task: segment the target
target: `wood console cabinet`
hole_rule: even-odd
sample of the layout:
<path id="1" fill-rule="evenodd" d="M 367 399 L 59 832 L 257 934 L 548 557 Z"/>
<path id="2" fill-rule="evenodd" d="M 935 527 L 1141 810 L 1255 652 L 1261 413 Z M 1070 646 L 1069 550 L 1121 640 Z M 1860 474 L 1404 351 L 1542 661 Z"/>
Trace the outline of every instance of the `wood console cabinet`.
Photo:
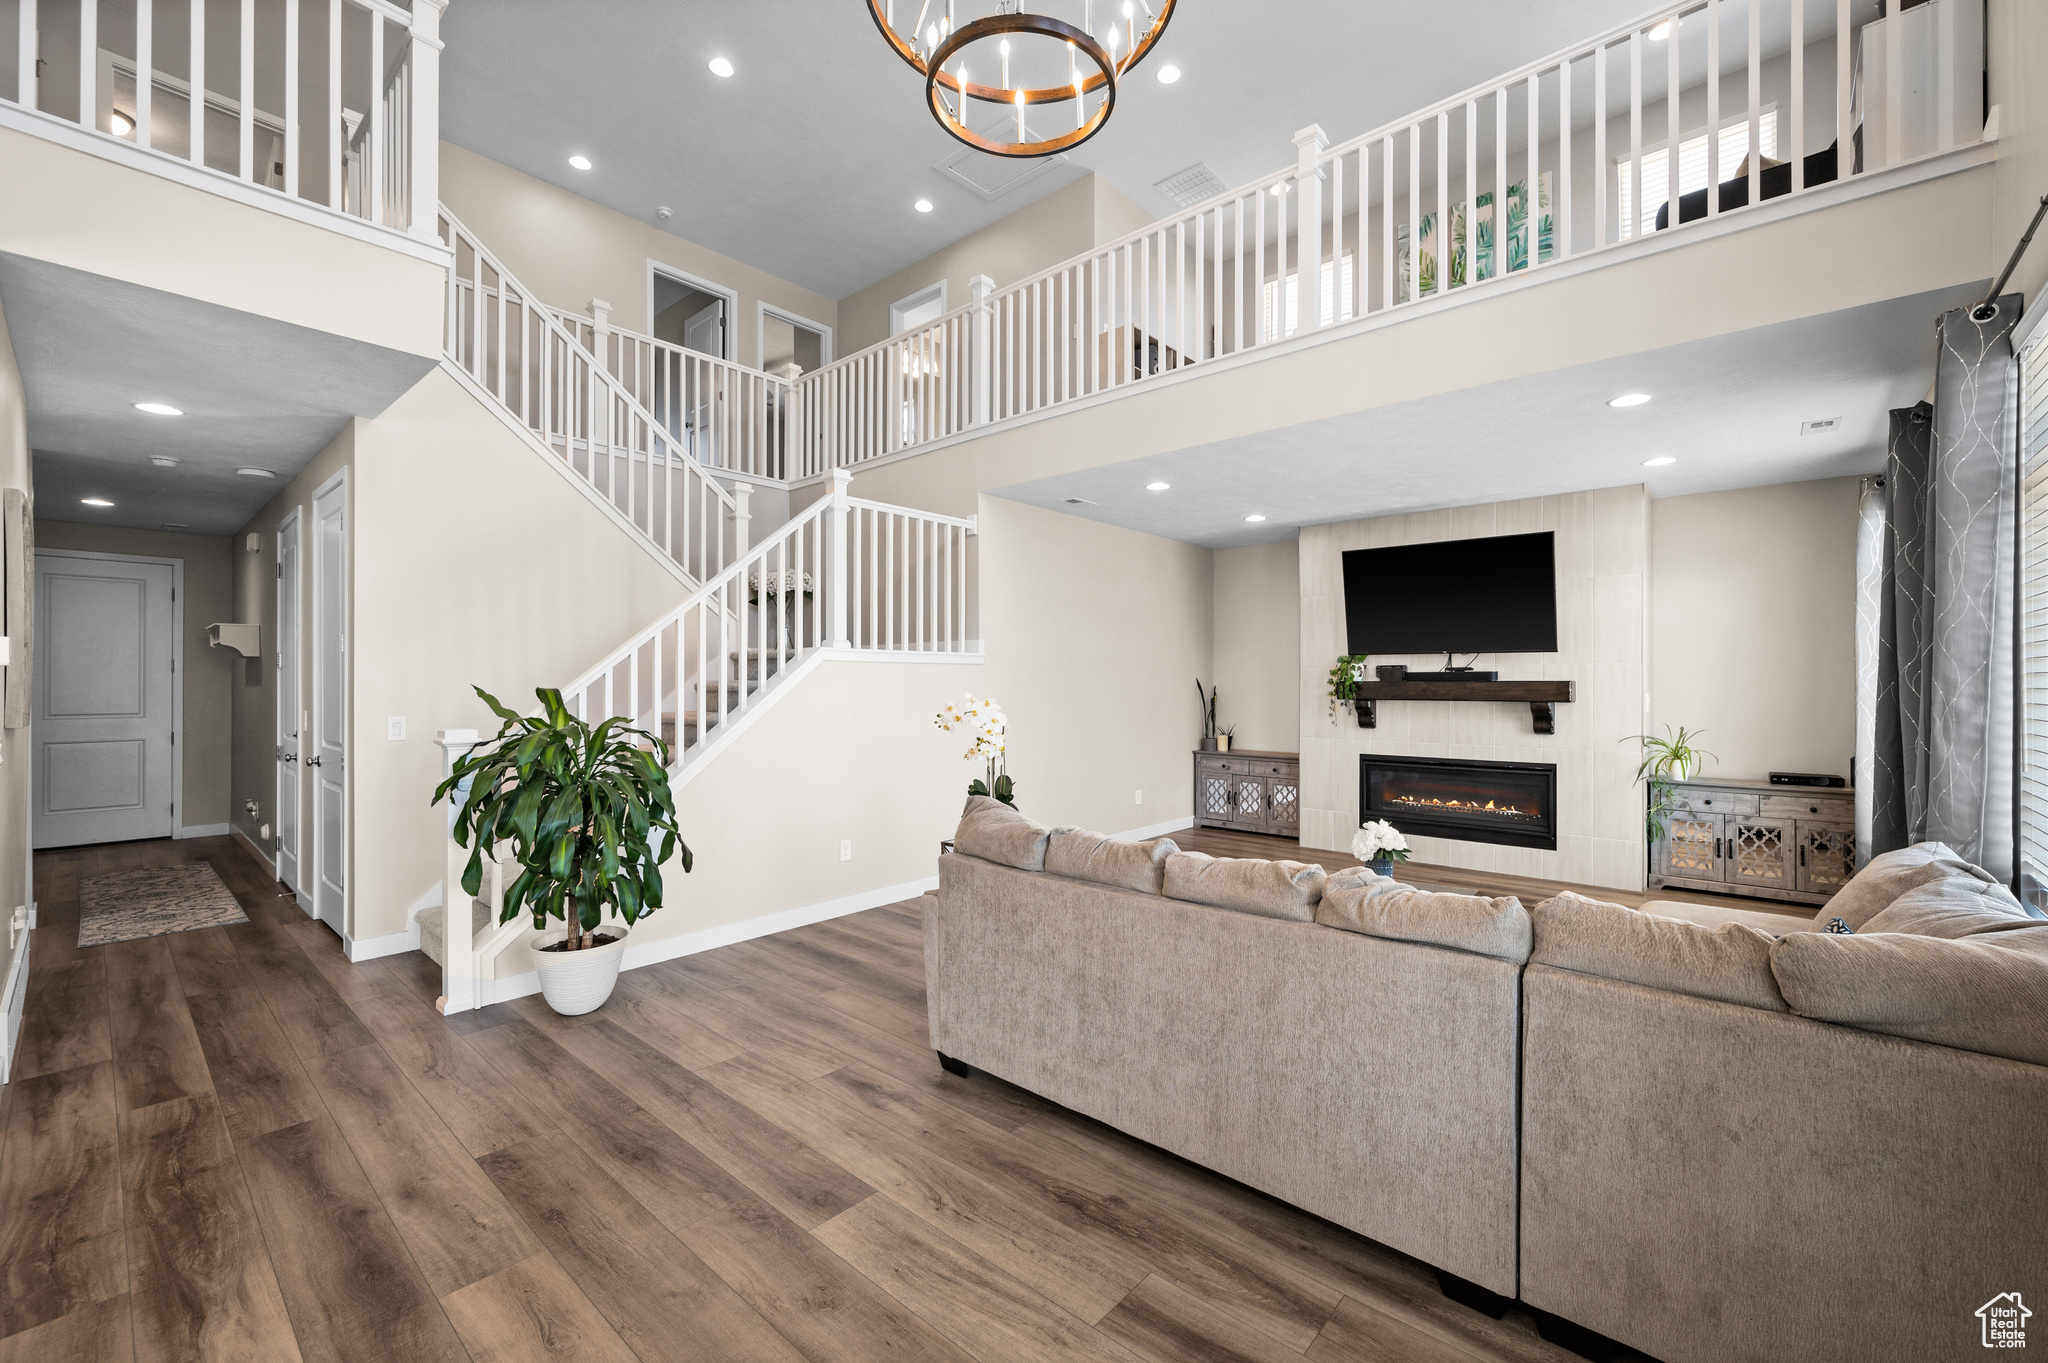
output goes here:
<path id="1" fill-rule="evenodd" d="M 1297 753 L 1249 751 L 1194 752 L 1195 792 L 1195 819 L 1197 825 L 1297 837 L 1299 828 L 1299 761 Z"/>
<path id="2" fill-rule="evenodd" d="M 1753 780 L 1703 779 L 1674 783 L 1673 810 L 1666 819 L 1666 835 L 1652 847 L 1651 888 L 1678 887 L 1817 905 L 1826 903 L 1855 873 L 1854 794 L 1850 789 L 1804 788 Z"/>

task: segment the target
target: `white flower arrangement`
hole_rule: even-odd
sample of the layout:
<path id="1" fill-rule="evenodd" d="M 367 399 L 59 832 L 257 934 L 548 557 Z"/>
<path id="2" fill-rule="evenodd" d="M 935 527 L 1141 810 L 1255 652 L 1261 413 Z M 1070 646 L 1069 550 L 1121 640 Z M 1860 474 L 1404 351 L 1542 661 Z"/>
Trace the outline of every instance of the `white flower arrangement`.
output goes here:
<path id="1" fill-rule="evenodd" d="M 1404 862 L 1409 859 L 1410 850 L 1404 836 L 1387 820 L 1379 820 L 1362 824 L 1352 840 L 1352 853 L 1358 860 L 1368 863 L 1381 860 Z"/>
<path id="2" fill-rule="evenodd" d="M 1013 805 L 1014 784 L 1006 772 L 1007 716 L 993 697 L 985 702 L 969 693 L 964 709 L 948 705 L 936 714 L 934 720 L 935 726 L 947 732 L 963 729 L 973 736 L 969 748 L 963 755 L 964 760 L 986 762 L 987 778 L 970 783 L 969 793 L 987 795 Z"/>
<path id="3" fill-rule="evenodd" d="M 778 594 L 792 597 L 799 589 L 807 598 L 814 592 L 814 581 L 811 573 L 785 569 L 780 571 L 754 572 L 748 580 L 756 603 L 763 591 L 772 596 Z"/>

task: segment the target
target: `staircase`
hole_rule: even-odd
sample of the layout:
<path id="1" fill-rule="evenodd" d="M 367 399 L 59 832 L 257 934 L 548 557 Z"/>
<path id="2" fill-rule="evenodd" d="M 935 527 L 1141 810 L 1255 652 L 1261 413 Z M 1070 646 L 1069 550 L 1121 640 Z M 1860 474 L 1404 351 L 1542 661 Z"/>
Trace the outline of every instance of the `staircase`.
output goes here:
<path id="1" fill-rule="evenodd" d="M 444 365 L 684 584 L 684 599 L 560 689 L 572 712 L 590 722 L 617 716 L 668 744 L 672 785 L 693 781 L 757 718 L 826 659 L 890 661 L 909 657 L 979 657 L 974 605 L 975 521 L 853 498 L 845 469 L 826 475 L 826 494 L 751 543 L 746 480 L 729 489 L 714 469 L 773 483 L 789 384 L 734 365 L 706 369 L 673 347 L 554 311 L 539 303 L 445 208 L 438 221 L 454 256 L 448 289 Z M 531 931 L 525 919 L 497 923 L 506 868 L 490 866 L 481 897 L 459 888 L 466 853 L 450 840 L 440 905 L 420 911 L 421 941 L 443 963 L 447 1011 L 489 1003 L 496 957 Z M 477 738 L 450 734 L 443 742 L 450 761 Z"/>

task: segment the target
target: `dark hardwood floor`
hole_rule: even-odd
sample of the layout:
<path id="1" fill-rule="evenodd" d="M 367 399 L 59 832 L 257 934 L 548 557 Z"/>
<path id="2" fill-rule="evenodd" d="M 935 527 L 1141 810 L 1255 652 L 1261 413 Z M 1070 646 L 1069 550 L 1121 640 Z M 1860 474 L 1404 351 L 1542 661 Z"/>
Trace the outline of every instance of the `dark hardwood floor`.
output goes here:
<path id="1" fill-rule="evenodd" d="M 1528 908 L 1563 890 L 1636 908 L 1656 899 L 1782 914 L 1803 924 L 1813 921 L 1814 907 L 1747 897 L 1713 894 L 1676 888 L 1632 891 L 1409 861 L 1397 869 L 1396 877 L 1488 896 L 1516 896 Z M 1286 859 L 1317 863 L 1332 871 L 1362 864 L 1345 852 L 1301 847 L 1295 838 L 1212 828 L 1192 828 L 1168 835 L 1183 849 L 1221 857 Z"/>
<path id="2" fill-rule="evenodd" d="M 943 1075 L 925 1034 L 920 902 L 912 901 L 627 973 L 611 1003 L 582 1019 L 556 1018 L 537 997 L 445 1020 L 433 1010 L 439 971 L 417 954 L 348 965 L 332 932 L 307 918 L 240 847 L 227 838 L 65 850 L 36 856 L 39 915 L 19 1064 L 0 1101 L 0 1363 L 178 1359 L 748 1360 L 754 1363 L 1087 1359 L 1176 1363 L 1567 1361 L 1517 1312 L 1497 1322 L 1444 1300 L 1423 1265 L 995 1080 Z M 76 946 L 78 876 L 110 869 L 190 861 L 211 862 L 248 912 L 248 924 L 82 950 Z"/>

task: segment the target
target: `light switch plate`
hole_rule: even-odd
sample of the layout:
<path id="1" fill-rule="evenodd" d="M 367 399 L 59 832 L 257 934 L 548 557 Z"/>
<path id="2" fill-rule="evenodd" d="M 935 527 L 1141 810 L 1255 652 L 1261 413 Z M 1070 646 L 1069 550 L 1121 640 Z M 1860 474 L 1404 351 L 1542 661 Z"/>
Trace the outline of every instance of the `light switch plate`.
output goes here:
<path id="1" fill-rule="evenodd" d="M 405 717 L 387 717 L 387 738 L 392 741 L 405 740 L 407 731 L 407 721 Z"/>

